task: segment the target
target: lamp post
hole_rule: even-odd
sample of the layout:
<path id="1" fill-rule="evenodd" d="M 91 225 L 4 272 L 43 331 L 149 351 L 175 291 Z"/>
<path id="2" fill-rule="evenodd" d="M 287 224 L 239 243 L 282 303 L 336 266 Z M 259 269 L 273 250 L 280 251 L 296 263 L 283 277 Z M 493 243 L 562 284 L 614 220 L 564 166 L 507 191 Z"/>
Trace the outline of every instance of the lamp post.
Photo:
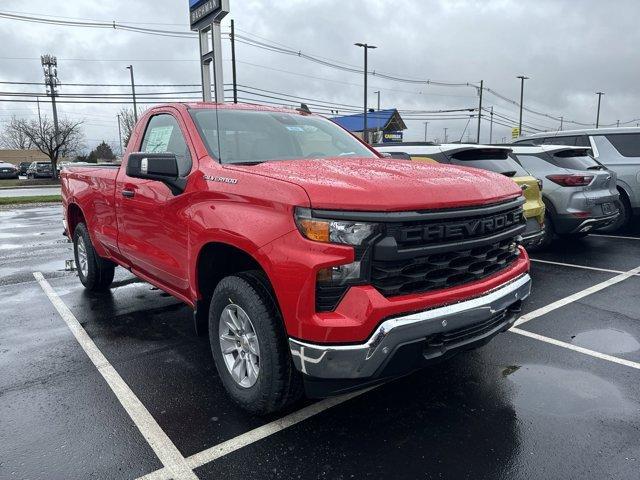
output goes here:
<path id="1" fill-rule="evenodd" d="M 530 78 L 523 75 L 519 75 L 521 76 L 517 76 L 521 81 L 520 103 L 519 116 L 519 120 L 518 135 L 522 137 L 522 125 L 523 103 L 523 97 L 524 85 L 524 81 Z"/>
<path id="2" fill-rule="evenodd" d="M 373 45 L 369 45 L 365 43 L 356 43 L 353 45 L 364 48 L 364 101 L 363 110 L 364 114 L 363 123 L 363 140 L 367 143 L 369 143 L 369 138 L 367 128 L 368 128 L 367 119 L 367 91 L 368 69 L 368 50 L 378 48 Z"/>

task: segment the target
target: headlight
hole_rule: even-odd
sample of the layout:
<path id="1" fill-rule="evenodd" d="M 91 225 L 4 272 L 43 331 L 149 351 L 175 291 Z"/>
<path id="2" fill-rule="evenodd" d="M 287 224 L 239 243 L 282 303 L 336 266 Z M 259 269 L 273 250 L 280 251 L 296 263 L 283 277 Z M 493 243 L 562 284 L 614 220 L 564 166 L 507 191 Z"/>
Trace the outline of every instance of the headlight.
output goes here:
<path id="1" fill-rule="evenodd" d="M 376 224 L 342 220 L 336 220 L 317 218 L 313 217 L 310 209 L 304 208 L 296 208 L 295 213 L 295 221 L 298 228 L 303 236 L 311 240 L 322 242 L 346 244 L 356 246 L 360 245 L 374 234 L 376 230 Z"/>

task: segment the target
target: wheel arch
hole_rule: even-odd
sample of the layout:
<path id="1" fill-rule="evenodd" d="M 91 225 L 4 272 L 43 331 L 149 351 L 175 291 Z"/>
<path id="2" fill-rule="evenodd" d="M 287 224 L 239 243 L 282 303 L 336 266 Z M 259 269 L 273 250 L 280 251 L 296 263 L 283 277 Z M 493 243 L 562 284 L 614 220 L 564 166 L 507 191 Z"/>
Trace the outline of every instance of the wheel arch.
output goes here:
<path id="1" fill-rule="evenodd" d="M 67 206 L 67 211 L 66 213 L 68 234 L 69 238 L 73 238 L 74 233 L 76 228 L 79 223 L 86 223 L 86 219 L 82 210 L 77 203 L 73 202 Z"/>
<path id="2" fill-rule="evenodd" d="M 219 241 L 212 241 L 205 244 L 199 249 L 195 262 L 195 269 L 193 277 L 195 283 L 194 287 L 196 296 L 197 309 L 201 311 L 203 307 L 207 307 L 214 290 L 221 280 L 227 276 L 248 271 L 257 271 L 263 274 L 266 282 L 264 286 L 271 295 L 277 309 L 281 312 L 280 306 L 271 281 L 268 270 L 265 266 L 256 256 L 245 249 L 227 242 Z"/>

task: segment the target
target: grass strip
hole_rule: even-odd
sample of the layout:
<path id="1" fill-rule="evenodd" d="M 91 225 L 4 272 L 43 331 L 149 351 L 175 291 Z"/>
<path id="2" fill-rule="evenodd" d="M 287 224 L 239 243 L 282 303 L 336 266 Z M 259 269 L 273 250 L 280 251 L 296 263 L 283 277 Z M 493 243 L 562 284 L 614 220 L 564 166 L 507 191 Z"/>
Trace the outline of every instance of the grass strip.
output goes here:
<path id="1" fill-rule="evenodd" d="M 12 197 L 0 197 L 0 205 L 15 205 L 22 204 L 45 203 L 50 203 L 61 202 L 62 198 L 61 195 L 44 195 L 40 196 L 34 196 Z"/>

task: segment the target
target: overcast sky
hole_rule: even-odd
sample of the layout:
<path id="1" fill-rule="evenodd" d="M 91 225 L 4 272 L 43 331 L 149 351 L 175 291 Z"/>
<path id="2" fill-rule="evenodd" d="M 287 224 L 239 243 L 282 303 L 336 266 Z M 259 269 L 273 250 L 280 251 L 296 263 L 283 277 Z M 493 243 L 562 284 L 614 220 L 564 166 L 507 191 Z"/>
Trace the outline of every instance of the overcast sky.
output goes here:
<path id="1" fill-rule="evenodd" d="M 223 31 L 229 31 L 229 19 L 234 18 L 238 34 L 281 44 L 312 55 L 358 67 L 362 65 L 362 50 L 352 44 L 363 41 L 379 47 L 370 53 L 369 69 L 406 78 L 462 83 L 479 81 L 507 98 L 519 100 L 519 74 L 526 74 L 524 105 L 553 116 L 588 123 L 595 123 L 597 97 L 595 91 L 604 91 L 600 123 L 630 122 L 640 116 L 638 44 L 640 1 L 558 0 L 435 1 L 283 0 L 276 2 L 230 0 L 231 12 L 223 22 Z M 0 18 L 0 81 L 41 82 L 42 74 L 39 58 L 44 52 L 58 56 L 61 93 L 129 93 L 126 87 L 71 87 L 69 83 L 128 84 L 130 75 L 125 65 L 134 64 L 137 84 L 198 84 L 200 80 L 197 39 L 162 37 L 111 29 L 79 28 L 28 23 Z M 322 66 L 304 59 L 237 44 L 238 82 L 243 85 L 352 106 L 362 105 L 362 75 Z M 0 11 L 87 20 L 126 22 L 149 28 L 188 31 L 188 0 L 119 0 L 101 1 L 1 0 Z M 405 110 L 434 110 L 478 107 L 476 88 L 415 85 L 372 77 L 369 81 L 369 107 L 376 107 L 375 90 L 381 91 L 381 107 Z M 116 114 L 121 105 L 59 105 L 62 116 L 85 120 L 86 147 L 91 148 L 103 139 L 116 146 L 118 142 Z M 494 108 L 497 120 L 510 126 L 493 125 L 493 141 L 511 136 L 511 127 L 517 125 L 518 107 L 485 91 L 483 106 Z M 449 140 L 459 140 L 468 120 L 429 120 L 428 140 L 442 139 L 446 126 Z M 35 104 L 0 101 L 0 123 L 13 116 L 36 118 Z M 558 129 L 559 121 L 524 112 L 524 124 L 541 129 Z M 406 141 L 424 138 L 424 119 L 407 119 Z M 2 92 L 43 92 L 45 87 L 0 84 Z M 231 82 L 229 42 L 223 41 L 225 82 Z M 172 90 L 193 91 L 194 87 L 138 88 L 138 93 Z M 483 121 L 481 141 L 489 141 L 489 121 Z M 473 119 L 465 134 L 475 135 L 477 121 Z M 50 113 L 50 104 L 42 103 L 43 112 Z"/>

